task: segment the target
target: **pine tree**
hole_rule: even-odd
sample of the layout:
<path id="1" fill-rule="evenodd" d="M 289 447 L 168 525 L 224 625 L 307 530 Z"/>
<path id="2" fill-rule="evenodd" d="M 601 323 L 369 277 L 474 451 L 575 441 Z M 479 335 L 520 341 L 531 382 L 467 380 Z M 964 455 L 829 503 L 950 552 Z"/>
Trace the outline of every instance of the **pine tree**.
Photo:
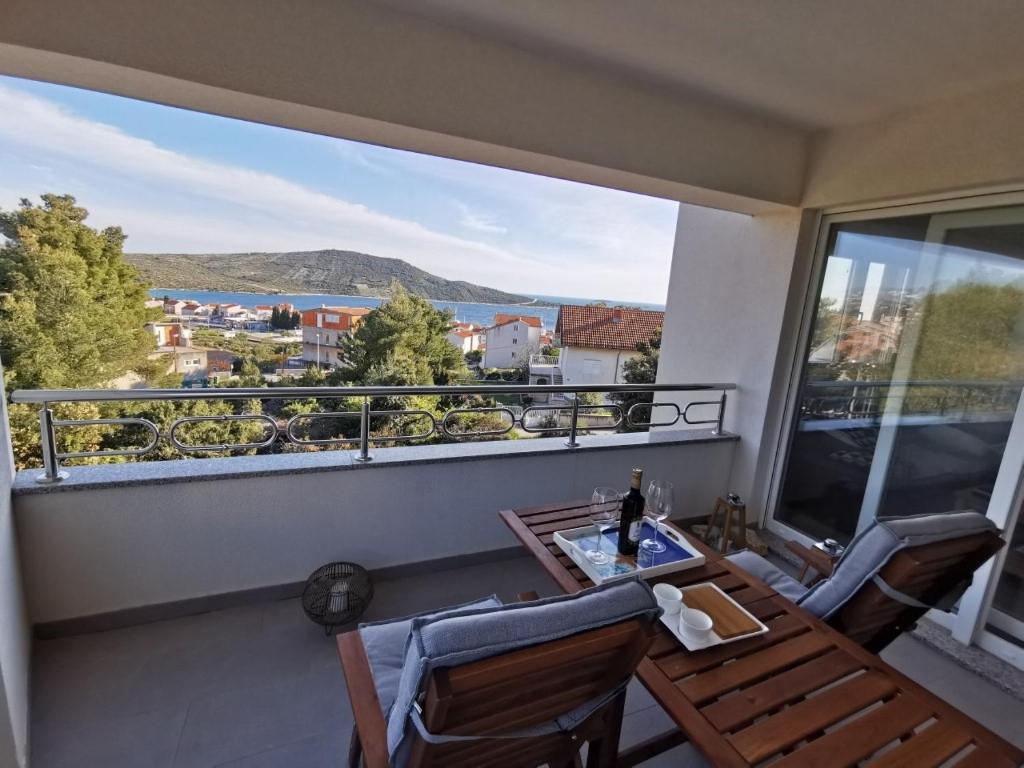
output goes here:
<path id="1" fill-rule="evenodd" d="M 17 211 L 0 211 L 0 233 L 8 240 L 0 249 L 0 356 L 6 366 L 9 388 L 45 388 L 95 386 L 111 380 L 142 363 L 156 344 L 143 326 L 153 313 L 145 308 L 146 290 L 135 269 L 123 260 L 124 233 L 116 226 L 98 231 L 84 224 L 88 211 L 76 205 L 73 196 L 45 194 L 39 207 L 24 199 Z"/>
<path id="2" fill-rule="evenodd" d="M 448 384 L 468 372 L 462 353 L 448 341 L 447 336 L 453 320 L 452 312 L 438 310 L 426 299 L 411 295 L 396 281 L 391 284 L 390 299 L 366 315 L 344 350 L 350 369 L 345 373 L 356 381 L 362 381 L 369 375 L 384 376 L 391 384 Z"/>
<path id="3" fill-rule="evenodd" d="M 655 383 L 657 374 L 662 336 L 662 332 L 659 328 L 648 342 L 641 342 L 636 345 L 638 355 L 623 362 L 623 377 L 626 383 L 633 384 Z M 617 403 L 622 410 L 623 420 L 622 431 L 647 431 L 648 427 L 631 427 L 626 420 L 627 411 L 635 404 L 653 402 L 653 393 L 613 393 L 608 398 Z M 652 408 L 639 408 L 633 413 L 636 421 L 652 421 Z"/>

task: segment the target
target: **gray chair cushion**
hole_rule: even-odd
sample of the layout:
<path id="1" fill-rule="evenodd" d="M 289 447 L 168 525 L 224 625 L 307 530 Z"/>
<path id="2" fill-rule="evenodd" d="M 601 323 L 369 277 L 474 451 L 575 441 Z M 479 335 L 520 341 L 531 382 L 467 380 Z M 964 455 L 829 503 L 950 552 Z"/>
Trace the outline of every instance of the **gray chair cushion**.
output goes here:
<path id="1" fill-rule="evenodd" d="M 764 582 L 778 593 L 793 602 L 797 602 L 804 596 L 808 588 L 757 554 L 749 550 L 744 550 L 727 556 L 727 559 L 752 575 Z"/>
<path id="2" fill-rule="evenodd" d="M 492 596 L 468 603 L 420 614 L 378 622 L 361 624 L 358 629 L 370 665 L 377 694 L 385 716 L 393 703 L 398 686 L 410 631 L 413 619 L 421 617 L 435 617 L 457 611 L 474 609 L 499 607 L 502 603 L 496 596 Z"/>
<path id="3" fill-rule="evenodd" d="M 642 581 L 631 580 L 593 588 L 575 594 L 493 608 L 470 609 L 431 618 L 413 619 L 397 693 L 388 720 L 388 749 L 395 765 L 401 765 L 400 750 L 410 724 L 410 713 L 425 679 L 434 668 L 453 667 L 637 617 L 644 617 L 653 622 L 661 613 L 650 587 Z M 568 713 L 556 721 L 562 729 L 569 729 L 605 702 L 603 697 Z"/>
<path id="4" fill-rule="evenodd" d="M 894 554 L 902 549 L 997 530 L 991 520 L 973 510 L 895 518 L 880 518 L 852 541 L 836 565 L 832 575 L 811 588 L 798 604 L 820 618 L 827 619 L 885 566 Z"/>

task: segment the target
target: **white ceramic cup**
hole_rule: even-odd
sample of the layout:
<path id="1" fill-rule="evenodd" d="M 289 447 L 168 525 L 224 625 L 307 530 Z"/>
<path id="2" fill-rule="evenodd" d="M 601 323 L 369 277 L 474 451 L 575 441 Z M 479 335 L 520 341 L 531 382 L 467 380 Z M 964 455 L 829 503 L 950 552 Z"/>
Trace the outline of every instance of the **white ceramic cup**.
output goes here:
<path id="1" fill-rule="evenodd" d="M 695 640 L 703 641 L 709 638 L 713 625 L 713 621 L 709 615 L 702 611 L 685 607 L 682 607 L 680 613 L 680 631 L 687 636 Z"/>
<path id="2" fill-rule="evenodd" d="M 667 583 L 658 583 L 652 588 L 658 603 L 662 608 L 666 615 L 673 615 L 678 613 L 682 606 L 682 593 L 679 589 L 672 585 Z"/>

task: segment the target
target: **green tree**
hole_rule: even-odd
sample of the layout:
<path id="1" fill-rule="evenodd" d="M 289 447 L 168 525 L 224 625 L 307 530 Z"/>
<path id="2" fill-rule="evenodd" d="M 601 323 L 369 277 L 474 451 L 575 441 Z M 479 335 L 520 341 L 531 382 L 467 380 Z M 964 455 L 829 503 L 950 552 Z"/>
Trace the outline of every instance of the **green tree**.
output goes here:
<path id="1" fill-rule="evenodd" d="M 648 342 L 641 342 L 636 345 L 636 349 L 639 354 L 623 362 L 623 378 L 627 384 L 644 384 L 656 382 L 662 336 L 662 332 L 659 328 Z M 647 431 L 648 427 L 630 427 L 626 419 L 626 415 L 631 407 L 638 403 L 652 403 L 653 393 L 613 393 L 609 397 L 622 408 L 623 418 L 622 431 Z M 634 419 L 645 421 L 651 420 L 651 409 L 639 408 L 634 413 Z"/>
<path id="2" fill-rule="evenodd" d="M 446 339 L 454 317 L 450 311 L 436 309 L 426 299 L 411 295 L 396 281 L 392 283 L 390 299 L 367 314 L 354 335 L 345 345 L 345 356 L 349 367 L 342 372 L 350 381 L 364 382 L 369 374 L 392 384 L 447 384 L 468 373 L 463 355 Z"/>
<path id="3" fill-rule="evenodd" d="M 844 317 L 839 300 L 833 297 L 822 296 L 819 300 L 816 317 L 812 334 L 811 347 L 812 351 L 826 343 L 836 344 Z"/>
<path id="4" fill-rule="evenodd" d="M 516 378 L 523 383 L 528 383 L 530 378 L 530 362 L 532 357 L 540 352 L 540 347 L 537 343 L 524 345 L 517 353 L 518 364 L 515 368 L 516 372 Z"/>
<path id="5" fill-rule="evenodd" d="M 262 377 L 260 369 L 255 359 L 251 357 L 245 357 L 242 362 L 239 373 L 241 386 L 250 387 L 264 386 L 264 380 Z"/>
<path id="6" fill-rule="evenodd" d="M 124 233 L 116 226 L 98 231 L 86 225 L 87 211 L 76 205 L 74 197 L 47 194 L 38 207 L 25 200 L 16 211 L 0 211 L 0 233 L 5 238 L 0 249 L 0 349 L 8 388 L 73 388 L 102 386 L 131 369 L 143 375 L 152 385 L 180 386 L 181 375 L 167 375 L 167 359 L 148 360 L 156 342 L 144 327 L 146 321 L 160 317 L 162 311 L 145 308 L 146 288 L 135 269 L 123 261 Z M 229 403 L 168 401 L 147 403 L 62 403 L 53 408 L 58 419 L 89 419 L 139 415 L 154 421 L 163 433 L 179 417 L 259 412 L 260 402 Z M 147 436 L 136 428 L 101 425 L 60 428 L 56 439 L 62 452 L 98 451 L 137 447 L 144 445 Z M 254 421 L 205 421 L 183 426 L 176 435 L 190 444 L 257 443 L 265 428 Z M 38 418 L 35 407 L 11 405 L 10 414 L 15 459 L 19 468 L 40 465 Z M 140 460 L 181 457 L 165 440 L 157 449 Z M 68 463 L 133 460 L 126 457 L 106 458 L 85 457 Z"/>
<path id="7" fill-rule="evenodd" d="M 72 196 L 45 194 L 38 206 L 25 199 L 16 211 L 0 211 L 0 233 L 7 239 L 0 251 L 0 356 L 8 370 L 9 388 L 45 388 L 93 386 L 110 380 L 143 363 L 156 342 L 143 326 L 155 313 L 145 308 L 146 290 L 135 269 L 123 260 L 124 233 L 115 226 L 98 231 L 84 224 L 88 211 L 76 205 Z"/>
<path id="8" fill-rule="evenodd" d="M 1002 285 L 970 280 L 965 280 L 944 291 L 927 294 L 909 322 L 918 324 L 919 329 L 909 378 L 920 381 L 987 381 L 1018 382 L 1024 379 L 1024 288 L 1020 282 Z M 933 387 L 914 387 L 907 395 L 903 405 L 906 412 L 928 412 L 948 407 L 994 407 L 990 399 L 999 393 L 991 387 L 940 386 Z"/>
<path id="9" fill-rule="evenodd" d="M 195 416 L 219 416 L 261 413 L 260 400 L 249 400 L 233 402 L 221 401 L 195 400 L 191 401 L 136 401 L 117 406 L 119 412 L 106 415 L 134 416 L 144 418 L 154 423 L 162 434 L 167 434 L 173 422 L 180 418 Z M 255 443 L 264 440 L 266 427 L 260 422 L 249 420 L 234 420 L 230 421 L 201 421 L 183 425 L 176 430 L 176 438 L 184 444 L 193 446 Z M 145 461 L 177 459 L 183 457 L 167 440 L 161 440 L 156 450 L 139 459 Z M 239 451 L 203 451 L 185 456 L 205 457 L 236 455 Z M 124 435 L 114 434 L 104 448 L 124 446 Z M 255 453 L 254 449 L 250 449 L 246 453 Z"/>
<path id="10" fill-rule="evenodd" d="M 1024 380 L 1024 355 L 1019 353 L 1024 345 L 1024 287 L 1018 284 L 999 285 L 977 282 L 961 282 L 946 291 L 928 294 L 920 305 L 920 330 L 913 360 L 912 377 L 919 380 L 959 379 L 1008 380 Z"/>

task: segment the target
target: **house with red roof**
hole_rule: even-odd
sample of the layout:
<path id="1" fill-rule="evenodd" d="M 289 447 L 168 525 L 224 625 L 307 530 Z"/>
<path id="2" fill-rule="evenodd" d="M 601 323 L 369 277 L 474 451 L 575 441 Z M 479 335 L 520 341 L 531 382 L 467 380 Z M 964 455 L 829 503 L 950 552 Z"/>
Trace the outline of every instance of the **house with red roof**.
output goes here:
<path id="1" fill-rule="evenodd" d="M 181 316 L 186 317 L 207 317 L 212 313 L 212 309 L 209 305 L 205 305 L 194 301 L 186 301 L 180 312 Z"/>
<path id="2" fill-rule="evenodd" d="M 637 355 L 637 344 L 648 341 L 662 328 L 665 312 L 618 307 L 561 305 L 555 330 L 555 343 L 561 348 L 559 362 L 564 384 L 604 384 L 623 383 L 622 367 L 627 360 Z"/>
<path id="3" fill-rule="evenodd" d="M 483 368 L 514 368 L 529 360 L 530 355 L 540 351 L 540 339 L 543 332 L 543 319 L 537 316 L 504 314 L 499 312 L 495 317 L 495 324 L 485 330 Z"/>
<path id="4" fill-rule="evenodd" d="M 301 317 L 302 343 L 302 359 L 307 362 L 314 362 L 319 365 L 336 366 L 344 364 L 344 347 L 346 342 L 355 332 L 362 320 L 371 310 L 367 308 L 343 307 L 330 307 L 323 305 L 318 308 L 303 311 Z"/>
<path id="5" fill-rule="evenodd" d="M 484 338 L 484 329 L 471 323 L 463 322 L 454 322 L 447 336 L 449 342 L 464 354 L 474 351 L 482 349 Z"/>

